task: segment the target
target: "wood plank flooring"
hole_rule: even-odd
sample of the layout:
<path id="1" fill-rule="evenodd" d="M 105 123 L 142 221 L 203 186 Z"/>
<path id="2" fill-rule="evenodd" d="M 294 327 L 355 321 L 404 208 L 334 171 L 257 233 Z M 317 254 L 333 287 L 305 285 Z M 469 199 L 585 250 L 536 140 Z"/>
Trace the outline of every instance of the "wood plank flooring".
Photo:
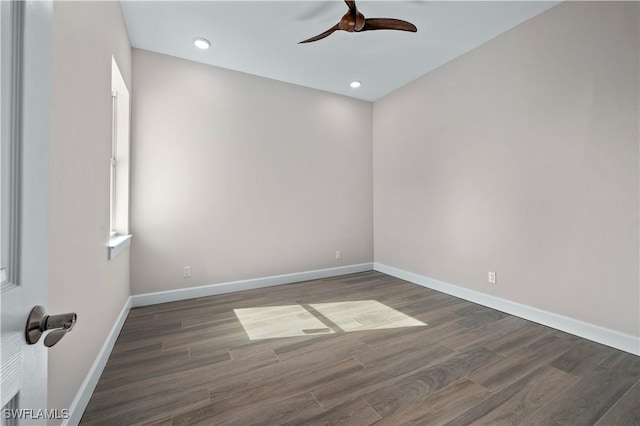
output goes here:
<path id="1" fill-rule="evenodd" d="M 376 272 L 364 273 L 132 309 L 82 419 L 82 425 L 373 425 L 465 425 L 469 424 L 554 425 L 640 425 L 640 357 L 639 357 Z"/>

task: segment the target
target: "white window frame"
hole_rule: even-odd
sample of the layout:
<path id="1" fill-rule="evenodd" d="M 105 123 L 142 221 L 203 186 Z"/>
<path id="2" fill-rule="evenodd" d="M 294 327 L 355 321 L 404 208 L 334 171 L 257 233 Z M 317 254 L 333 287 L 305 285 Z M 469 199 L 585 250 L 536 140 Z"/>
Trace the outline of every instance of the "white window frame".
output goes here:
<path id="1" fill-rule="evenodd" d="M 112 56 L 112 85 L 111 89 L 112 109 L 112 142 L 110 158 L 110 205 L 108 257 L 110 260 L 130 245 L 131 235 L 129 229 L 129 182 L 130 168 L 129 164 L 130 150 L 130 95 L 114 58 Z"/>
<path id="2" fill-rule="evenodd" d="M 117 170 L 116 166 L 117 148 L 117 131 L 118 127 L 117 122 L 117 91 L 112 90 L 112 142 L 110 162 L 110 237 L 116 236 L 117 234 L 115 223 L 116 207 L 116 178 Z"/>

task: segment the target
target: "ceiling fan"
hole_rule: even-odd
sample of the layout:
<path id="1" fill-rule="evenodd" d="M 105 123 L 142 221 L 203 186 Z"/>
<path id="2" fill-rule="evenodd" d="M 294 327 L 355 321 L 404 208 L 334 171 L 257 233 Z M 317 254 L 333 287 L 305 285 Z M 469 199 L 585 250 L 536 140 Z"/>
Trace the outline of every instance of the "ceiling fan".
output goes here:
<path id="1" fill-rule="evenodd" d="M 317 41 L 327 37 L 337 30 L 341 30 L 349 32 L 358 32 L 376 30 L 397 30 L 413 32 L 417 32 L 416 26 L 406 21 L 390 18 L 365 18 L 363 14 L 357 10 L 356 4 L 355 0 L 345 0 L 349 10 L 341 19 L 338 23 L 326 31 L 320 34 L 300 42 L 299 44 Z"/>

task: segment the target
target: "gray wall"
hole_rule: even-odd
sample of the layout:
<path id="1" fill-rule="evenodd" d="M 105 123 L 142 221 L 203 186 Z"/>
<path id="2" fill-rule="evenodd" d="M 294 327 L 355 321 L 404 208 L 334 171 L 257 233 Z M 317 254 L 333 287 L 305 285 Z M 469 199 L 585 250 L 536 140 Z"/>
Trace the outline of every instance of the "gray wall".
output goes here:
<path id="1" fill-rule="evenodd" d="M 372 188 L 372 104 L 336 95 L 149 52 L 133 49 L 134 69 L 132 159 L 132 255 L 131 280 L 132 294 L 174 289 L 373 261 Z M 192 278 L 182 278 L 183 266 L 192 266 Z M 342 260 L 335 260 L 335 250 L 342 250 Z"/>
<path id="2" fill-rule="evenodd" d="M 114 56 L 129 88 L 131 84 L 131 51 L 119 2 L 53 2 L 53 46 L 51 180 L 50 301 L 47 310 L 51 313 L 78 312 L 78 325 L 62 341 L 49 351 L 48 407 L 53 408 L 68 408 L 89 370 L 129 295 L 129 252 L 125 251 L 111 261 L 107 260 L 107 243 L 109 236 L 109 161 L 111 150 L 111 57 Z"/>
<path id="3" fill-rule="evenodd" d="M 374 209 L 375 261 L 625 333 L 639 335 L 639 85 L 639 3 L 566 2 L 551 9 L 374 103 Z M 498 285 L 487 284 L 487 271 L 497 271 Z"/>

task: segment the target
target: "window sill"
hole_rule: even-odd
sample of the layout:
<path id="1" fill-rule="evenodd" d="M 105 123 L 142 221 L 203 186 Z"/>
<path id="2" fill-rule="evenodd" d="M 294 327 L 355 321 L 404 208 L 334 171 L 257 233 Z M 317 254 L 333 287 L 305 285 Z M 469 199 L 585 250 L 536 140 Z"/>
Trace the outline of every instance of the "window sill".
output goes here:
<path id="1" fill-rule="evenodd" d="M 108 245 L 108 259 L 110 260 L 117 256 L 121 252 L 130 245 L 130 241 L 133 235 L 115 235 L 110 238 Z"/>

